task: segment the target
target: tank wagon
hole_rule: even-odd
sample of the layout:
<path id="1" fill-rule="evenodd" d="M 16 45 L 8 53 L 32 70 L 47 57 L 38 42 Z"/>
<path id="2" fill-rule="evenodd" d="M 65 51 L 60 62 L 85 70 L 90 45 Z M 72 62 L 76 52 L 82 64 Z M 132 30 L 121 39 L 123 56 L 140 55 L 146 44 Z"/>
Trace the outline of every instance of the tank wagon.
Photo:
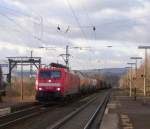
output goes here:
<path id="1" fill-rule="evenodd" d="M 80 89 L 79 87 L 80 93 L 84 94 L 85 93 L 89 93 L 97 90 L 98 89 L 97 84 L 97 80 L 89 77 L 87 75 L 82 73 L 83 72 L 76 71 L 76 74 L 79 76 L 80 80 Z"/>

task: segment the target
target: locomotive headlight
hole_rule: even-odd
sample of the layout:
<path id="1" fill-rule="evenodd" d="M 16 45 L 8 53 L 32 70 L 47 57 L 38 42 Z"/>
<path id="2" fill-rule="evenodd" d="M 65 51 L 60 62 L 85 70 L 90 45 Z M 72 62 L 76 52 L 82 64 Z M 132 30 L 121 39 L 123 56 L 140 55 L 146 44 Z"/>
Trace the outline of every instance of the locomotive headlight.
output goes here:
<path id="1" fill-rule="evenodd" d="M 43 88 L 39 88 L 39 91 L 43 90 L 41 89 Z"/>
<path id="2" fill-rule="evenodd" d="M 36 80 L 35 83 L 36 86 L 38 86 L 38 80 Z"/>
<path id="3" fill-rule="evenodd" d="M 38 90 L 38 80 L 36 80 L 35 83 L 35 89 Z"/>
<path id="4" fill-rule="evenodd" d="M 60 88 L 55 89 L 58 91 L 60 91 Z"/>
<path id="5" fill-rule="evenodd" d="M 48 82 L 51 82 L 51 80 L 48 80 Z"/>

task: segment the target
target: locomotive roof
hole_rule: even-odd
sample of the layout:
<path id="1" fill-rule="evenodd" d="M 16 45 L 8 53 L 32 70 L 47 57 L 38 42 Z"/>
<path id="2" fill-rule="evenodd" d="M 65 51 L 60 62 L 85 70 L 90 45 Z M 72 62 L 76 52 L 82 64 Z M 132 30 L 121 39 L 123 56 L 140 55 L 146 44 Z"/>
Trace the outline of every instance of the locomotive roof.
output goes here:
<path id="1" fill-rule="evenodd" d="M 50 66 L 52 67 L 61 68 L 70 69 L 68 67 L 62 64 L 56 63 L 51 63 Z"/>
<path id="2" fill-rule="evenodd" d="M 39 68 L 39 70 L 62 70 L 66 68 L 62 68 L 50 67 L 42 67 L 44 68 Z"/>
<path id="3" fill-rule="evenodd" d="M 73 70 L 69 70 L 65 68 L 60 68 L 54 67 L 50 67 L 46 68 L 48 67 L 44 67 L 42 68 L 37 69 L 40 70 L 63 70 L 67 72 L 67 71 L 73 74 L 75 74 L 75 71 Z"/>

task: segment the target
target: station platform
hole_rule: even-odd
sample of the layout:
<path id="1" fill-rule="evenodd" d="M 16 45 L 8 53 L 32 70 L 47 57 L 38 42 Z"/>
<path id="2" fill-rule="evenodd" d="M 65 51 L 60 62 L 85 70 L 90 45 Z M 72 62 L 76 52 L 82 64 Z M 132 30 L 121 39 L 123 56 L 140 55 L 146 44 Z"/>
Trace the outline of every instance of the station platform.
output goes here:
<path id="1" fill-rule="evenodd" d="M 118 90 L 113 90 L 111 95 L 110 100 L 105 111 L 105 112 L 101 125 L 100 129 L 150 129 L 150 98 L 146 97 L 144 101 L 143 98 L 144 97 L 137 97 L 136 101 L 135 102 L 134 97 L 129 97 L 123 90 L 117 89 Z"/>

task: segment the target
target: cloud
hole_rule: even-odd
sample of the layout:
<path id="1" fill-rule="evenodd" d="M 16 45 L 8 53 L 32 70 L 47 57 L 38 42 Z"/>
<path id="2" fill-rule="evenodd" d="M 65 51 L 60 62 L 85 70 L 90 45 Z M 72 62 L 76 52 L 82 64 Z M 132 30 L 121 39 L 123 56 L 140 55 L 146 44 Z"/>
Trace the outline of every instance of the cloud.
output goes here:
<path id="1" fill-rule="evenodd" d="M 114 9 L 120 11 L 126 11 L 134 8 L 134 9 L 139 7 L 143 7 L 143 1 L 137 0 L 125 0 L 127 1 L 121 0 L 114 0 L 112 3 L 112 0 L 103 0 L 99 1 L 95 0 L 94 1 L 88 0 L 87 4 L 86 5 L 89 10 L 93 10 L 95 11 L 105 9 Z"/>
<path id="2" fill-rule="evenodd" d="M 60 60 L 60 62 L 64 62 L 58 55 L 65 52 L 65 46 L 68 45 L 70 46 L 69 52 L 72 54 L 71 63 L 72 67 L 77 69 L 86 68 L 90 68 L 99 67 L 99 61 L 102 67 L 122 67 L 126 62 L 130 56 L 135 55 L 143 55 L 137 50 L 137 46 L 143 44 L 148 44 L 150 41 L 149 35 L 150 27 L 149 23 L 150 3 L 148 0 L 98 0 L 83 0 L 79 1 L 73 0 L 69 0 L 70 3 L 74 12 L 72 12 L 66 0 L 43 0 L 45 1 L 37 0 L 2 0 L 0 3 L 0 48 L 2 51 L 1 57 L 12 55 L 12 56 L 21 55 L 25 55 L 29 53 L 24 50 L 33 48 L 35 55 L 44 57 L 43 61 L 48 63 L 52 61 Z M 40 46 L 56 47 L 57 51 L 44 51 L 42 52 L 36 49 Z M 70 48 L 75 46 L 86 47 L 91 47 L 91 49 L 87 50 L 72 49 Z M 93 31 L 93 26 L 95 26 L 97 30 Z M 111 49 L 107 48 L 109 45 L 113 46 Z M 58 31 L 58 25 L 61 28 Z M 67 28 L 69 30 L 66 32 Z"/>

